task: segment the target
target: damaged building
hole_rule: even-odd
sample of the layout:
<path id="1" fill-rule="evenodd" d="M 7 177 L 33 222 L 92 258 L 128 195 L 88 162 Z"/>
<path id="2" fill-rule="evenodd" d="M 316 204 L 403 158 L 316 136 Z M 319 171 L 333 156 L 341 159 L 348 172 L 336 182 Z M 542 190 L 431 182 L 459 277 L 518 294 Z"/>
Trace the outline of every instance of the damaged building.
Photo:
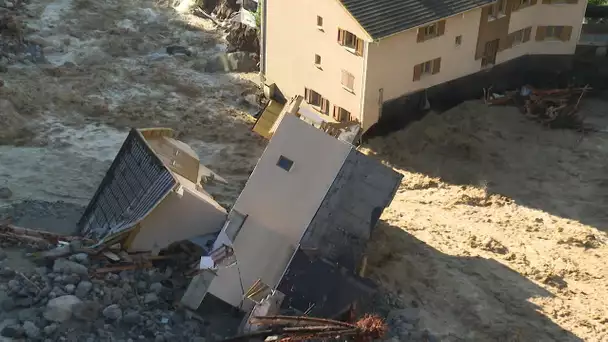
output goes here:
<path id="1" fill-rule="evenodd" d="M 365 247 L 384 208 L 389 205 L 402 177 L 399 173 L 360 153 L 349 143 L 339 140 L 312 126 L 293 115 L 286 115 L 282 119 L 241 194 L 228 215 L 228 219 L 214 244 L 215 251 L 227 245 L 232 252 L 231 262 L 216 265 L 201 261 L 202 271 L 193 281 L 181 303 L 196 309 L 206 295 L 210 295 L 246 312 L 263 310 L 266 314 L 282 310 L 336 318 L 349 309 L 352 303 L 369 295 L 373 290 L 372 284 L 359 276 L 364 262 Z M 273 306 L 263 300 L 275 301 Z"/>
<path id="2" fill-rule="evenodd" d="M 285 112 L 277 122 L 269 143 L 233 207 L 228 213 L 203 188 L 210 181 L 226 181 L 199 163 L 199 158 L 189 146 L 174 138 L 175 133 L 168 129 L 135 129 L 131 131 L 79 222 L 79 226 L 84 236 L 98 241 L 97 245 L 113 245 L 119 242 L 129 252 L 151 252 L 154 256 L 175 242 L 188 240 L 200 246 L 203 254 L 191 283 L 181 300 L 182 305 L 194 310 L 207 303 L 220 301 L 246 314 L 303 313 L 334 319 L 351 311 L 353 304 L 371 296 L 375 286 L 363 277 L 366 245 L 383 211 L 390 203 L 402 178 L 400 174 L 377 161 L 362 154 L 341 134 L 332 136 L 291 112 Z M 297 100 L 292 108 L 300 108 Z"/>

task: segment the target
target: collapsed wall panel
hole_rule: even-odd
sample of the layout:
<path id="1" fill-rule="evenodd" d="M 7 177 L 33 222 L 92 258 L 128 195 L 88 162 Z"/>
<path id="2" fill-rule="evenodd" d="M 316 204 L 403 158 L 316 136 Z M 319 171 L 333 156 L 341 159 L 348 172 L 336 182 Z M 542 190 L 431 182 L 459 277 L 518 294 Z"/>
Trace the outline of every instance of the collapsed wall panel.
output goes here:
<path id="1" fill-rule="evenodd" d="M 143 137 L 136 129 L 132 129 L 78 223 L 79 231 L 86 237 L 102 240 L 107 237 L 127 230 L 133 227 L 149 214 L 164 197 L 176 186 L 177 182 L 171 173 L 148 145 Z"/>

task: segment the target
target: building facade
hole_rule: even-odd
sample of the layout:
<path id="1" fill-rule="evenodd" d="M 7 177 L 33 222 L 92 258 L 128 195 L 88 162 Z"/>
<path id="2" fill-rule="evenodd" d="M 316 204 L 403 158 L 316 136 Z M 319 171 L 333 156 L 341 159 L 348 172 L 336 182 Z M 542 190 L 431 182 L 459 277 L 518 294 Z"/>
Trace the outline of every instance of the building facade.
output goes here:
<path id="1" fill-rule="evenodd" d="M 334 121 L 358 120 L 365 132 L 381 117 L 383 105 L 389 101 L 463 77 L 485 71 L 496 65 L 528 55 L 573 55 L 580 33 L 587 0 L 448 0 L 433 2 L 426 0 L 267 0 L 263 3 L 262 28 L 262 54 L 261 71 L 263 82 L 267 85 L 273 84 L 285 98 L 301 94 L 312 108 Z"/>

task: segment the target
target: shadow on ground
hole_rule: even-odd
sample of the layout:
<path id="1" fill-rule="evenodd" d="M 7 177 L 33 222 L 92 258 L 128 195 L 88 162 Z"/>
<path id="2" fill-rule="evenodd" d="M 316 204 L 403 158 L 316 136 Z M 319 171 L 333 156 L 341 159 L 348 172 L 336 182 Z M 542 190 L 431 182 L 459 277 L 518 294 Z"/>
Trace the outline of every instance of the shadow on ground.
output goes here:
<path id="1" fill-rule="evenodd" d="M 552 294 L 495 260 L 476 257 L 446 255 L 417 239 L 400 228 L 380 221 L 368 248 L 369 262 L 368 275 L 383 284 L 384 288 L 395 296 L 383 296 L 384 304 L 376 305 L 375 309 L 381 312 L 388 309 L 389 338 L 400 341 L 582 341 L 571 333 L 564 330 L 538 311 L 537 307 L 527 300 L 534 297 L 550 297 Z M 389 297 L 400 298 L 396 300 L 385 301 Z"/>
<path id="2" fill-rule="evenodd" d="M 584 134 L 571 130 L 556 130 L 547 128 L 526 118 L 515 107 L 488 107 L 480 101 L 464 103 L 440 115 L 432 113 L 402 130 L 383 137 L 371 139 L 366 146 L 376 155 L 396 168 L 424 174 L 454 185 L 470 185 L 486 189 L 488 194 L 501 194 L 524 206 L 541 210 L 550 214 L 578 221 L 605 231 L 608 230 L 608 212 L 604 209 L 608 200 L 608 180 L 605 169 L 608 156 L 608 134 L 601 132 Z M 596 99 L 590 99 L 583 104 L 582 112 L 594 127 L 608 131 L 608 117 L 602 112 L 607 103 Z"/>

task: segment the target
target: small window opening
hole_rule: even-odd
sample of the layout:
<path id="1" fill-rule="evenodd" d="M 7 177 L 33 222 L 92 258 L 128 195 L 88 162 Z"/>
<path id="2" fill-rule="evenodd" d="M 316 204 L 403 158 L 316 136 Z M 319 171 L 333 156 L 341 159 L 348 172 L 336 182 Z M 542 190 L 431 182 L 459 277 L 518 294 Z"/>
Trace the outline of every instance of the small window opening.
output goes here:
<path id="1" fill-rule="evenodd" d="M 462 35 L 459 35 L 455 37 L 455 44 L 456 46 L 460 46 L 462 43 Z"/>
<path id="2" fill-rule="evenodd" d="M 280 156 L 278 160 L 277 165 L 278 166 L 286 171 L 290 171 L 294 163 L 293 161 L 283 156 Z"/>
<path id="3" fill-rule="evenodd" d="M 320 66 L 321 64 L 321 56 L 317 54 L 315 56 L 315 64 L 316 66 Z"/>
<path id="4" fill-rule="evenodd" d="M 317 27 L 320 29 L 322 29 L 323 25 L 323 18 L 321 16 L 317 16 Z"/>

